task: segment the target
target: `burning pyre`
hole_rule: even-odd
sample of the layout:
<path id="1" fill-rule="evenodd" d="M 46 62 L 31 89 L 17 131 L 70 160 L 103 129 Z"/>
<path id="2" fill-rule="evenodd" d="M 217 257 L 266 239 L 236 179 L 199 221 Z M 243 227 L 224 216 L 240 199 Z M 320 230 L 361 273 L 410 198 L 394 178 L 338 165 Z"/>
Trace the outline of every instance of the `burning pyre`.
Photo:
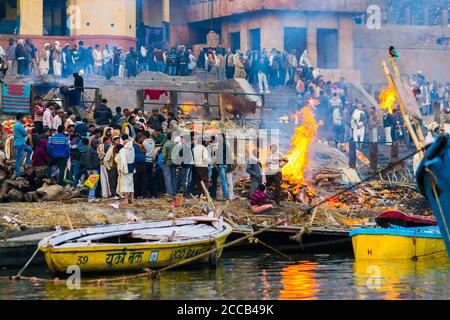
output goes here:
<path id="1" fill-rule="evenodd" d="M 296 200 L 305 203 L 311 203 L 313 199 L 317 196 L 316 192 L 311 188 L 307 186 L 305 176 L 305 170 L 308 165 L 308 155 L 310 147 L 316 136 L 320 124 L 316 121 L 313 106 L 309 104 L 290 117 L 297 122 L 302 124 L 296 128 L 291 143 L 292 149 L 286 156 L 289 161 L 283 168 L 282 171 L 284 180 L 283 189 L 290 189 L 292 194 L 296 197 Z"/>

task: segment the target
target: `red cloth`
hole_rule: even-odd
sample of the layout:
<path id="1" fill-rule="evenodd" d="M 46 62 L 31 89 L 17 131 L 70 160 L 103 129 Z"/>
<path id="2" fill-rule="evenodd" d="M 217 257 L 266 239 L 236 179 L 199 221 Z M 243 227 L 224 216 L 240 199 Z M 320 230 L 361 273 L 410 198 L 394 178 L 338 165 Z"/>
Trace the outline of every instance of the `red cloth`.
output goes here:
<path id="1" fill-rule="evenodd" d="M 268 204 L 272 204 L 271 203 L 270 199 L 268 199 L 267 195 L 263 192 L 259 190 L 256 190 L 251 197 L 251 206 L 260 206 Z"/>
<path id="2" fill-rule="evenodd" d="M 148 96 L 150 99 L 151 100 L 159 100 L 162 94 L 163 95 L 168 96 L 168 94 L 169 94 L 167 90 L 153 90 L 148 89 L 144 90 L 144 98 L 146 101 Z"/>

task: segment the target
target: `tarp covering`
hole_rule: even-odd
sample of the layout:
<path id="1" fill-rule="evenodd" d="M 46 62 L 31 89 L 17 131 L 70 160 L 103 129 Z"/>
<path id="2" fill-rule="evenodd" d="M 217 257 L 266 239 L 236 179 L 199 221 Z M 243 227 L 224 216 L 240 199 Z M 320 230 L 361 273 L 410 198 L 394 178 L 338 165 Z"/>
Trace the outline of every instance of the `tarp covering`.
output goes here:
<path id="1" fill-rule="evenodd" d="M 30 113 L 30 105 L 31 85 L 7 84 L 2 84 L 2 112 L 10 114 L 23 113 L 27 114 Z"/>

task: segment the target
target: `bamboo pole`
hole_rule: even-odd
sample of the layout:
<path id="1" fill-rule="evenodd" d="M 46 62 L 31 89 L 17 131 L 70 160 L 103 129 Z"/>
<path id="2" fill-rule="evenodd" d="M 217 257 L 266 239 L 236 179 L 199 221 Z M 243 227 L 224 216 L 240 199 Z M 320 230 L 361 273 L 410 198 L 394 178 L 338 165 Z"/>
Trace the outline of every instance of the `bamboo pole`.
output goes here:
<path id="1" fill-rule="evenodd" d="M 223 104 L 223 101 L 222 94 L 219 94 L 219 107 L 221 120 L 222 124 L 225 122 L 225 108 Z"/>
<path id="2" fill-rule="evenodd" d="M 418 120 L 415 116 L 411 116 L 418 138 L 418 139 L 423 147 L 425 139 L 422 129 L 419 124 Z M 401 79 L 401 74 L 400 74 L 397 62 L 395 58 L 391 56 L 390 58 L 390 62 L 392 67 L 394 71 L 394 76 L 402 83 L 403 83 L 403 79 Z M 412 103 L 412 100 L 408 102 Z M 410 100 L 412 99 L 407 99 Z"/>
<path id="3" fill-rule="evenodd" d="M 214 212 L 216 213 L 216 209 L 214 203 L 204 182 L 205 181 L 201 181 L 201 185 L 206 196 L 208 202 Z"/>
<path id="4" fill-rule="evenodd" d="M 416 147 L 416 150 L 420 152 L 417 153 L 422 157 L 424 156 L 422 149 L 423 149 L 422 145 L 415 131 L 409 118 L 405 108 L 404 103 L 391 73 L 385 61 L 382 61 L 383 70 L 388 81 L 390 86 L 393 88 L 396 94 L 397 100 L 399 104 L 399 108 L 406 126 Z"/>

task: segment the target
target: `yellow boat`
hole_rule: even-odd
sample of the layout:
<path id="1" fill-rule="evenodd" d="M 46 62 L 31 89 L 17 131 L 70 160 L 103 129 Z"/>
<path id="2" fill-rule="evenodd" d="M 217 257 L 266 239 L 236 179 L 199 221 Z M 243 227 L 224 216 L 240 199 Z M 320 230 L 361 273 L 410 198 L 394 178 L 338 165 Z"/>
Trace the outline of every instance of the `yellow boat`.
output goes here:
<path id="1" fill-rule="evenodd" d="M 403 260 L 436 259 L 447 258 L 447 253 L 444 241 L 438 227 L 405 228 L 392 226 L 391 228 L 357 229 L 350 232 L 352 239 L 353 249 L 356 260 Z"/>
<path id="2" fill-rule="evenodd" d="M 126 224 L 105 226 L 61 232 L 42 240 L 39 244 L 40 250 L 44 253 L 47 264 L 50 270 L 55 273 L 66 273 L 69 267 L 78 266 L 82 272 L 106 272 L 140 270 L 145 268 L 158 269 L 197 256 L 210 250 L 222 246 L 233 230 L 229 225 L 216 218 L 202 217 L 191 218 L 168 221 Z M 218 251 L 195 262 L 215 264 L 220 258 L 222 252 Z"/>

